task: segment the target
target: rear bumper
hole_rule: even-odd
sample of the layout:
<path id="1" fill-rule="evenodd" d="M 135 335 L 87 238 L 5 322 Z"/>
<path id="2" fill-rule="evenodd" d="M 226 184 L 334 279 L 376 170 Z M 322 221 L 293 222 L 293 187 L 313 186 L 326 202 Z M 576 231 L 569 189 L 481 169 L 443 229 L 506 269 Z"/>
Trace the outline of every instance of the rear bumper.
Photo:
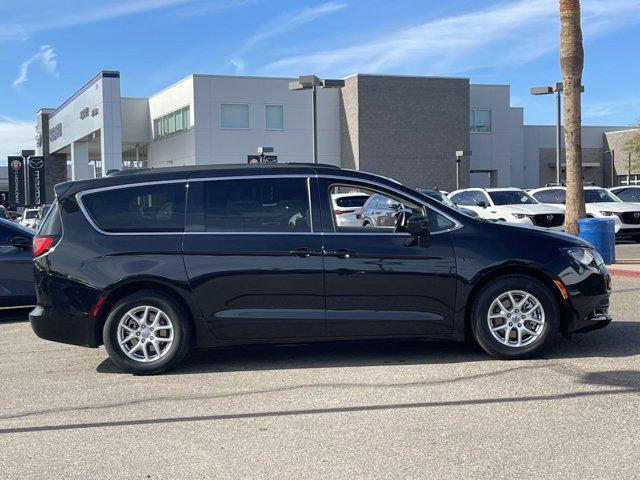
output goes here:
<path id="1" fill-rule="evenodd" d="M 47 340 L 64 343 L 88 347 L 98 347 L 99 345 L 95 319 L 89 316 L 81 317 L 69 315 L 57 314 L 41 306 L 37 306 L 29 313 L 29 318 L 31 326 L 36 335 L 41 338 Z"/>

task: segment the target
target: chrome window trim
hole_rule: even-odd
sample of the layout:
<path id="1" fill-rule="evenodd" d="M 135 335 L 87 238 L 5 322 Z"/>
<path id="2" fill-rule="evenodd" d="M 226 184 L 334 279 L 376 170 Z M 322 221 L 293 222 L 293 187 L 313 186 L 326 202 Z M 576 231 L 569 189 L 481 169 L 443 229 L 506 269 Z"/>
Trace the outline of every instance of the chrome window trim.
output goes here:
<path id="1" fill-rule="evenodd" d="M 16 306 L 8 306 L 0 307 L 0 311 L 12 310 L 16 309 L 20 309 L 33 308 L 37 306 L 35 305 L 20 305 Z"/>
<path id="2" fill-rule="evenodd" d="M 390 190 L 401 196 L 407 197 L 414 201 L 431 209 L 446 218 L 454 224 L 452 228 L 432 233 L 431 235 L 436 235 L 453 231 L 463 227 L 462 223 L 453 218 L 435 206 L 431 205 L 412 195 L 398 190 L 392 186 L 377 182 L 373 180 L 347 176 L 310 173 L 302 174 L 278 174 L 223 176 L 153 181 L 131 183 L 95 188 L 83 191 L 76 194 L 79 207 L 87 220 L 98 233 L 114 236 L 149 235 L 263 235 L 311 235 L 315 234 L 328 235 L 383 235 L 408 236 L 408 233 L 362 232 L 315 232 L 313 228 L 311 190 L 311 178 L 324 178 L 344 182 L 367 184 L 378 188 Z M 84 205 L 82 198 L 88 194 L 117 189 L 163 184 L 184 183 L 187 189 L 192 182 L 257 179 L 267 179 L 270 178 L 306 178 L 311 224 L 311 231 L 307 232 L 191 232 L 184 231 L 180 232 L 108 232 L 101 229 L 95 222 Z"/>

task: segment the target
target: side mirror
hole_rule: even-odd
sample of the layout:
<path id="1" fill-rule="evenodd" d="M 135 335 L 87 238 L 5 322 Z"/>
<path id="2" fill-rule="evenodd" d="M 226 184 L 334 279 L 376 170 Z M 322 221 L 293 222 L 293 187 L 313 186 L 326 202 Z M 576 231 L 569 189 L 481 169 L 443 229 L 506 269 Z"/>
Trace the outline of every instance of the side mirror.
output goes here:
<path id="1" fill-rule="evenodd" d="M 31 249 L 32 247 L 32 240 L 29 238 L 20 236 L 16 236 L 11 239 L 11 245 L 16 248 L 23 249 Z"/>
<path id="2" fill-rule="evenodd" d="M 393 201 L 389 201 L 388 203 L 388 207 L 393 210 L 399 210 L 402 206 L 402 204 L 398 202 Z"/>
<path id="3" fill-rule="evenodd" d="M 413 215 L 407 220 L 406 228 L 408 233 L 413 236 L 418 237 L 424 236 L 429 234 L 429 220 L 427 216 L 423 215 Z"/>
<path id="4" fill-rule="evenodd" d="M 481 202 L 477 202 L 477 206 L 481 207 L 482 208 L 487 208 L 487 203 L 484 201 L 479 201 Z"/>

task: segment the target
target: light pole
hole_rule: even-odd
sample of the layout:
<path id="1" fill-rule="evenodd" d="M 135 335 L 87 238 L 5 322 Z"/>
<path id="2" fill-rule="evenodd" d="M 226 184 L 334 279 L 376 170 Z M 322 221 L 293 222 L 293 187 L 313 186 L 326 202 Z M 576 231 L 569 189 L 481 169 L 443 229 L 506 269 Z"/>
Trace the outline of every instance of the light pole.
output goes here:
<path id="1" fill-rule="evenodd" d="M 313 163 L 318 163 L 317 144 L 317 88 L 339 88 L 343 87 L 345 83 L 344 80 L 325 79 L 321 80 L 316 75 L 306 75 L 304 76 L 299 76 L 298 80 L 289 83 L 289 90 L 311 90 L 312 96 L 312 141 Z"/>
<path id="2" fill-rule="evenodd" d="M 456 158 L 456 190 L 460 189 L 460 163 L 463 157 L 467 156 L 467 157 L 472 155 L 472 151 L 470 151 L 459 150 L 455 152 Z"/>
<path id="3" fill-rule="evenodd" d="M 562 127 L 561 104 L 561 95 L 563 90 L 563 86 L 562 82 L 556 82 L 553 86 L 533 87 L 530 89 L 531 95 L 544 95 L 556 93 L 557 99 L 556 106 L 557 104 L 556 115 L 556 181 L 559 185 L 561 182 L 560 172 L 561 170 L 561 143 Z M 579 91 L 584 92 L 584 86 L 581 86 Z"/>
<path id="4" fill-rule="evenodd" d="M 609 153 L 611 157 L 611 167 L 610 186 L 612 187 L 616 186 L 615 183 L 615 151 L 614 149 L 610 149 L 603 152 L 604 154 Z M 603 165 L 603 169 L 604 171 L 604 167 Z"/>

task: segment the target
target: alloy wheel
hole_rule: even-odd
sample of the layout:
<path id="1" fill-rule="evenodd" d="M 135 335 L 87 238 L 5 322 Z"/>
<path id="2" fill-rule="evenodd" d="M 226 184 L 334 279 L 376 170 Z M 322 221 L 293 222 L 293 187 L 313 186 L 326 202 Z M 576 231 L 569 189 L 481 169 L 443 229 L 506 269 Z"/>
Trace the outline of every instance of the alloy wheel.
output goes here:
<path id="1" fill-rule="evenodd" d="M 155 361 L 161 358 L 170 351 L 174 339 L 173 324 L 169 316 L 157 307 L 145 305 L 135 307 L 124 314 L 118 323 L 117 332 L 117 340 L 122 351 L 130 358 L 136 361 L 145 363 Z"/>
<path id="2" fill-rule="evenodd" d="M 544 308 L 541 303 L 535 296 L 528 292 L 520 290 L 511 290 L 501 294 L 492 302 L 487 315 L 487 321 L 490 332 L 495 339 L 502 344 L 509 347 L 522 347 L 530 345 L 537 341 L 541 337 L 546 325 Z"/>

